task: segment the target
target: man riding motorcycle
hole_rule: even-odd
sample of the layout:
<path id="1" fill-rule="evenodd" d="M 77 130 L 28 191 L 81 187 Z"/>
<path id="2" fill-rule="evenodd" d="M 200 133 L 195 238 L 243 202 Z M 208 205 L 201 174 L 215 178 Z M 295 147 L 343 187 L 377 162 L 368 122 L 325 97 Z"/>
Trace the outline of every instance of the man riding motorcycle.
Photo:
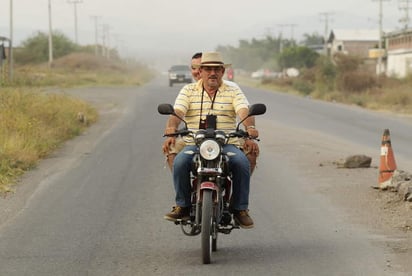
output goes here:
<path id="1" fill-rule="evenodd" d="M 257 163 L 257 158 L 259 154 L 259 149 L 258 144 L 254 142 L 244 143 L 244 139 L 240 139 L 241 147 L 243 151 L 246 155 L 249 160 L 251 169 L 251 174 L 253 173 Z M 168 150 L 170 151 L 165 152 L 166 157 L 166 161 L 170 169 L 172 169 L 175 156 L 185 145 L 185 142 L 181 139 L 177 139 L 174 145 Z M 200 67 L 202 55 L 202 52 L 197 52 L 192 56 L 191 61 L 191 71 L 193 79 L 197 82 L 201 79 L 200 71 Z M 222 80 L 226 85 L 239 87 L 235 82 L 227 80 Z"/>
<path id="2" fill-rule="evenodd" d="M 174 107 L 176 114 L 181 118 L 185 118 L 189 129 L 194 131 L 206 128 L 206 116 L 215 116 L 217 129 L 227 132 L 235 130 L 237 115 L 242 120 L 248 116 L 248 102 L 242 91 L 237 87 L 225 84 L 222 79 L 225 69 L 229 65 L 224 63 L 219 52 L 207 52 L 202 55 L 199 71 L 201 78 L 198 82 L 186 85 L 182 89 L 177 96 Z M 233 175 L 233 193 L 231 207 L 236 222 L 243 228 L 252 228 L 254 224 L 248 210 L 249 198 L 250 177 L 251 173 L 249 160 L 239 148 L 240 144 L 237 138 L 232 138 L 229 144 L 225 145 L 223 151 L 232 153 L 229 156 L 229 167 Z M 191 204 L 190 193 L 190 174 L 193 154 L 196 148 L 193 142 L 188 137 L 184 137 L 185 147 L 176 155 L 173 165 L 173 180 L 176 193 L 176 203 L 171 212 L 166 214 L 164 218 L 171 221 L 188 218 Z M 181 121 L 177 116 L 170 116 L 166 125 L 165 134 L 171 134 L 176 132 Z M 254 117 L 248 117 L 243 123 L 249 136 L 255 138 L 259 135 L 258 131 L 255 127 Z M 176 142 L 176 137 L 168 137 L 163 144 L 163 152 L 168 153 Z M 245 146 L 257 151 L 256 142 L 246 139 Z"/>

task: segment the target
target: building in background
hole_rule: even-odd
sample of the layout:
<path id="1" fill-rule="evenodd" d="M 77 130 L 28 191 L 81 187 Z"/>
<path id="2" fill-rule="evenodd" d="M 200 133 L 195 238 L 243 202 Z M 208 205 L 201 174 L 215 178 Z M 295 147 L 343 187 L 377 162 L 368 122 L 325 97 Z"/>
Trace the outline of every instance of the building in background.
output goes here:
<path id="1" fill-rule="evenodd" d="M 379 30 L 351 30 L 335 29 L 330 32 L 328 40 L 328 47 L 329 55 L 333 56 L 336 53 L 340 53 L 347 54 L 360 57 L 361 58 L 369 58 L 369 49 L 376 48 L 378 47 L 379 39 Z"/>
<path id="2" fill-rule="evenodd" d="M 387 54 L 387 66 L 386 75 L 391 77 L 404 78 L 412 73 L 412 29 L 406 29 L 406 30 L 390 32 L 386 33 L 385 35 Z"/>
<path id="3" fill-rule="evenodd" d="M 380 33 L 378 29 L 367 30 L 363 29 L 359 30 L 350 30 L 336 29 L 331 31 L 328 40 L 328 55 L 332 57 L 337 53 L 341 53 L 346 55 L 357 56 L 363 60 L 363 69 L 367 70 L 372 73 L 379 74 L 384 73 L 386 70 L 385 52 L 382 46 L 379 50 Z"/>

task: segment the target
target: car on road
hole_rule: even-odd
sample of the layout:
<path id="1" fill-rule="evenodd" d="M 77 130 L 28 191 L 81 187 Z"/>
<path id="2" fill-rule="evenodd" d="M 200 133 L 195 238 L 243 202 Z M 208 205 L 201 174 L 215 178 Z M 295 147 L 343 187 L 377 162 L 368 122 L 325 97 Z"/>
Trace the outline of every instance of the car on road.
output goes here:
<path id="1" fill-rule="evenodd" d="M 193 81 L 190 67 L 187 65 L 172 65 L 168 72 L 169 86 L 171 87 L 176 83 L 190 83 Z"/>

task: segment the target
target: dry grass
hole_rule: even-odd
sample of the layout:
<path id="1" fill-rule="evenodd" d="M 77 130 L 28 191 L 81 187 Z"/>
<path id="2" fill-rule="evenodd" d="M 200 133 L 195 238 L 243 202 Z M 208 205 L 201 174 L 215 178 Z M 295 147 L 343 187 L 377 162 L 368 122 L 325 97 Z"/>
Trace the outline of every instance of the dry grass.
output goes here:
<path id="1" fill-rule="evenodd" d="M 325 81 L 314 80 L 312 72 L 308 74 L 303 74 L 297 78 L 293 79 L 287 78 L 280 78 L 258 82 L 246 81 L 249 85 L 290 93 L 299 94 L 306 96 L 309 95 L 313 98 L 328 101 L 338 102 L 352 105 L 357 105 L 368 109 L 394 112 L 395 113 L 412 114 L 412 94 L 410 90 L 412 86 L 412 77 L 401 79 L 390 78 L 383 76 L 378 78 L 374 73 L 365 70 L 361 67 L 351 71 L 340 71 L 332 81 L 333 81 L 326 90 Z"/>
<path id="2" fill-rule="evenodd" d="M 412 87 L 412 80 L 398 85 L 387 85 L 380 87 L 375 87 L 362 91 L 350 92 L 352 91 L 322 91 L 316 90 L 310 93 L 310 96 L 317 99 L 343 103 L 351 105 L 357 105 L 368 109 L 375 110 L 390 111 L 390 112 L 406 114 L 412 114 L 412 94 L 410 91 L 410 87 Z M 278 91 L 285 91 L 289 93 L 297 93 L 307 95 L 304 91 L 298 91 L 292 86 L 287 89 L 274 84 L 271 88 Z"/>
<path id="3" fill-rule="evenodd" d="M 145 65 L 134 63 L 127 64 L 123 62 L 109 60 L 89 54 L 81 53 L 74 53 L 54 61 L 50 70 L 48 64 L 16 66 L 13 83 L 6 85 L 15 87 L 28 86 L 38 86 L 42 87 L 47 86 L 61 87 L 96 86 L 117 86 L 122 85 L 133 86 L 145 83 L 152 78 L 153 74 Z"/>
<path id="4" fill-rule="evenodd" d="M 86 115 L 90 123 L 97 121 L 97 114 L 95 110 L 86 103 L 77 99 L 71 98 L 65 95 L 48 94 L 37 91 L 9 88 L 1 91 L 0 98 L 0 191 L 8 191 L 13 180 L 25 171 L 34 167 L 38 161 L 46 156 L 60 145 L 64 141 L 80 134 L 87 126 L 78 120 L 77 115 L 80 111 Z"/>
<path id="5" fill-rule="evenodd" d="M 95 86 L 120 85 L 137 85 L 147 82 L 151 77 L 151 73 L 146 67 L 135 64 L 134 66 L 98 59 L 92 55 L 74 54 L 55 61 L 51 71 L 46 65 L 34 66 L 21 66 L 16 69 L 14 82 L 3 85 L 0 95 L 0 193 L 12 191 L 12 185 L 20 175 L 34 167 L 40 160 L 48 155 L 67 140 L 82 133 L 84 129 L 95 122 L 98 118 L 97 111 L 87 103 L 81 100 L 65 95 L 42 92 L 42 87 L 69 87 L 89 85 Z M 79 113 L 86 117 L 88 122 L 79 119 Z"/>

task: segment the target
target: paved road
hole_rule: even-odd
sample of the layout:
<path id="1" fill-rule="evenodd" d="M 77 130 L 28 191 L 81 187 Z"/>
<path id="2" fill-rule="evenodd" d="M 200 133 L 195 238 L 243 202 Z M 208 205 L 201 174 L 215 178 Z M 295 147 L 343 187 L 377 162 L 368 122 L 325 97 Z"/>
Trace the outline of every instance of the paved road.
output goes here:
<path id="1" fill-rule="evenodd" d="M 114 107 L 101 118 L 109 118 L 113 128 L 94 126 L 89 132 L 68 144 L 67 148 L 46 160 L 44 165 L 24 179 L 23 184 L 32 187 L 31 192 L 21 192 L 25 200 L 9 199 L 19 201 L 0 226 L 0 275 L 14 276 L 33 275 L 211 275 L 398 275 L 397 271 L 385 264 L 394 257 L 366 230 L 346 222 L 343 211 L 332 207 L 326 199 L 308 187 L 315 181 L 297 173 L 293 163 L 285 162 L 276 150 L 276 139 L 283 134 L 277 131 L 277 124 L 287 127 L 313 130 L 330 137 L 336 135 L 353 143 L 376 148 L 380 141 L 386 116 L 374 115 L 357 109 L 248 88 L 249 102 L 265 102 L 269 112 L 258 120 L 261 130 L 263 151 L 257 172 L 253 177 L 251 209 L 256 226 L 253 230 L 234 231 L 231 235 L 220 236 L 220 250 L 215 254 L 211 265 L 201 265 L 199 237 L 185 237 L 178 227 L 162 219 L 173 203 L 173 190 L 170 181 L 170 172 L 165 168 L 160 148 L 166 117 L 157 114 L 157 104 L 173 101 L 179 87 L 168 88 L 166 79 L 159 79 L 146 86 L 138 88 L 104 89 L 84 89 L 73 92 L 91 99 L 100 96 L 109 100 L 113 92 L 120 96 L 118 102 L 113 101 Z M 397 146 L 411 138 L 410 123 L 403 119 L 395 120 L 396 124 L 387 119 L 392 128 L 397 130 Z M 405 148 L 405 160 L 410 153 Z"/>

